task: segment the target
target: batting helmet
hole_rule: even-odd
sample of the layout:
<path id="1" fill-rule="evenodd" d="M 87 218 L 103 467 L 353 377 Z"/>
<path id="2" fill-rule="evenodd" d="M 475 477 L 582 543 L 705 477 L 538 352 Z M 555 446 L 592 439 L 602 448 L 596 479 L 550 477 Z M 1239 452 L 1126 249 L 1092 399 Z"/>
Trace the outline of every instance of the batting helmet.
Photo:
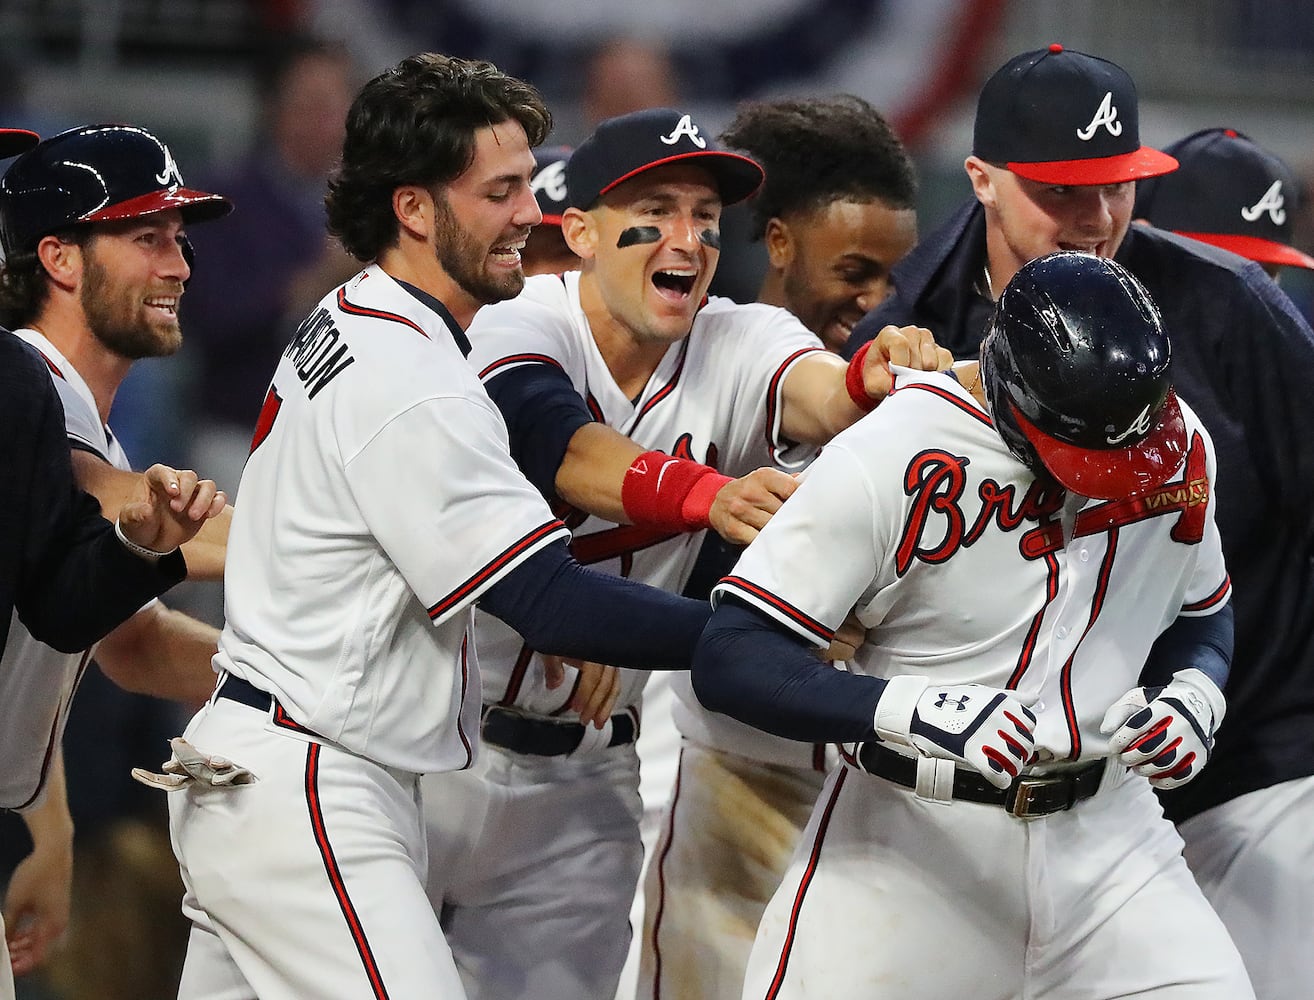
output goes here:
<path id="1" fill-rule="evenodd" d="M 1114 261 L 1065 251 L 1034 260 L 1019 270 L 1000 296 L 981 350 L 982 379 L 994 425 L 1012 452 L 1038 475 L 1043 470 L 1074 494 L 1101 499 L 1121 498 L 1162 485 L 1184 461 L 1186 447 L 1184 421 L 1170 381 L 1170 344 L 1156 307 L 1141 283 Z"/>
<path id="2" fill-rule="evenodd" d="M 168 209 L 179 209 L 188 223 L 220 218 L 233 208 L 227 198 L 187 188 L 168 146 L 144 128 L 125 125 L 99 125 L 74 128 L 50 138 L 14 161 L 0 180 L 0 240 L 7 255 L 34 250 L 43 236 L 75 224 L 129 219 Z"/>

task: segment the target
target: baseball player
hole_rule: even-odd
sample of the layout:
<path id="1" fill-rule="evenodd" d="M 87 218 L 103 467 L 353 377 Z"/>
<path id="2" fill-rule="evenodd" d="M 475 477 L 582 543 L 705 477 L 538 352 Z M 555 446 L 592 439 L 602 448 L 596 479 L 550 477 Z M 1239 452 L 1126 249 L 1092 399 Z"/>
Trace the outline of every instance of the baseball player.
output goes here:
<path id="1" fill-rule="evenodd" d="M 686 673 L 671 675 L 678 702 L 673 719 L 680 732 L 678 790 L 665 808 L 660 839 L 644 871 L 641 971 L 639 997 L 738 998 L 758 919 L 782 877 L 828 771 L 836 762 L 835 748 L 783 740 L 703 708 L 692 693 Z M 917 182 L 910 158 L 880 113 L 860 98 L 845 95 L 822 99 L 782 99 L 744 105 L 721 139 L 759 161 L 767 172 L 764 185 L 750 203 L 754 238 L 764 241 L 769 259 L 758 300 L 790 310 L 833 351 L 844 344 L 853 325 L 887 294 L 890 269 L 915 243 Z M 700 597 L 733 566 L 741 550 L 709 535 L 690 582 L 707 580 Z M 649 778 L 649 759 L 643 758 L 643 780 Z"/>
<path id="2" fill-rule="evenodd" d="M 39 353 L 61 400 L 75 478 L 113 515 L 137 484 L 129 460 L 106 422 L 115 393 L 136 358 L 171 354 L 179 345 L 178 303 L 190 271 L 184 224 L 217 217 L 231 209 L 226 199 L 184 187 L 169 148 L 148 131 L 128 125 L 79 127 L 45 141 L 16 160 L 0 180 L 0 236 L 6 256 L 0 272 L 0 319 Z M 112 631 L 100 644 L 70 655 L 37 640 L 15 616 L 0 666 L 0 676 L 38 678 L 46 708 L 38 713 L 24 699 L 3 699 L 4 728 L 24 733 L 29 752 L 4 774 L 4 801 L 23 812 L 34 849 L 15 871 L 5 897 L 14 970 L 21 975 L 38 965 L 67 922 L 73 846 L 59 744 L 73 693 L 92 656 L 110 678 L 126 689 L 197 704 L 213 689 L 217 630 L 154 601 Z M 191 579 L 220 578 L 230 509 L 226 508 L 183 548 Z M 61 887 L 39 878 L 41 872 L 63 880 Z"/>
<path id="3" fill-rule="evenodd" d="M 1309 723 L 1314 684 L 1308 641 L 1288 633 L 1278 641 L 1306 650 L 1302 656 L 1272 666 L 1283 671 L 1268 684 L 1246 689 L 1240 676 L 1228 691 L 1237 701 L 1228 734 L 1238 718 L 1263 720 L 1263 730 L 1239 743 L 1221 742 L 1217 762 L 1198 787 L 1160 793 L 1167 814 L 1178 822 L 1188 865 L 1239 947 L 1260 1000 L 1294 1000 L 1305 995 L 1314 970 L 1306 929 L 1314 918 L 1314 871 L 1309 864 L 1314 847 L 1314 754 L 1302 734 Z M 1290 244 L 1300 188 L 1282 160 L 1237 131 L 1207 128 L 1165 148 L 1180 161 L 1179 170 L 1140 187 L 1133 212 L 1153 224 L 1253 259 L 1275 278 L 1282 267 L 1314 268 L 1314 259 Z"/>
<path id="4" fill-rule="evenodd" d="M 857 997 L 878 983 L 898 997 L 1002 999 L 1029 996 L 1253 997 L 1239 955 L 1181 859 L 1181 841 L 1160 811 L 1151 787 L 1185 784 L 1204 766 L 1226 707 L 1221 692 L 1231 650 L 1230 587 L 1213 521 L 1214 456 L 1206 431 L 1169 383 L 1170 345 L 1149 295 L 1121 266 L 1086 254 L 1058 253 L 1026 264 L 1002 292 L 978 362 L 949 375 L 900 376 L 886 406 L 826 447 L 795 494 L 713 592 L 717 608 L 694 657 L 694 688 L 708 706 L 793 739 L 843 742 L 845 765 L 831 774 L 784 881 L 763 916 L 743 989 L 743 997 Z M 811 655 L 854 605 L 869 631 L 848 672 L 825 668 Z"/>
<path id="5" fill-rule="evenodd" d="M 849 351 L 887 323 L 922 323 L 961 358 L 975 355 L 990 308 L 990 296 L 1024 259 L 1061 247 L 1080 248 L 1114 258 L 1137 276 L 1152 294 L 1175 338 L 1174 380 L 1209 430 L 1219 455 L 1219 531 L 1236 591 L 1235 668 L 1228 683 L 1229 718 L 1208 775 L 1163 799 L 1170 819 L 1185 820 L 1224 805 L 1214 859 L 1242 853 L 1270 808 L 1290 817 L 1287 838 L 1254 839 L 1256 857 L 1281 866 L 1245 890 L 1264 884 L 1262 903 L 1247 903 L 1243 938 L 1257 992 L 1266 997 L 1304 996 L 1314 975 L 1314 955 L 1301 931 L 1310 912 L 1309 866 L 1277 859 L 1308 856 L 1312 807 L 1308 779 L 1314 774 L 1314 648 L 1307 609 L 1314 605 L 1314 523 L 1308 515 L 1314 500 L 1314 416 L 1304 402 L 1314 378 L 1314 334 L 1289 299 L 1253 262 L 1160 229 L 1130 225 L 1136 181 L 1166 172 L 1175 162 L 1139 144 L 1135 88 L 1127 74 L 1110 62 L 1056 46 L 1014 57 L 985 84 L 978 105 L 974 154 L 965 161 L 977 198 L 930 235 L 895 270 L 895 294 L 856 327 Z M 1249 794 L 1268 788 L 1284 805 L 1251 809 Z M 1234 810 L 1246 818 L 1238 827 L 1226 815 Z M 1253 209 L 1263 200 L 1264 188 L 1244 207 Z"/>
<path id="6" fill-rule="evenodd" d="M 485 63 L 421 53 L 367 82 L 348 114 L 342 161 L 326 196 L 330 230 L 366 268 L 326 296 L 298 328 L 273 375 L 241 483 L 242 504 L 233 518 L 225 577 L 227 618 L 215 663 L 221 675 L 214 697 L 191 721 L 162 774 L 141 776 L 169 790 L 170 826 L 186 889 L 183 907 L 194 924 L 180 988 L 181 997 L 463 997 L 462 986 L 423 886 L 426 860 L 418 776 L 471 767 L 479 746 L 479 653 L 471 625 L 475 601 L 553 652 L 653 668 L 684 665 L 708 612 L 703 605 L 579 568 L 566 549 L 568 531 L 511 462 L 505 425 L 466 360 L 466 326 L 482 304 L 515 295 L 524 284 L 519 251 L 540 214 L 529 187 L 533 146 L 549 131 L 550 117 L 536 90 Z"/>
<path id="7" fill-rule="evenodd" d="M 579 267 L 579 259 L 567 245 L 561 231 L 562 213 L 567 206 L 565 166 L 571 150 L 567 145 L 540 147 L 534 150 L 535 172 L 531 180 L 531 186 L 542 215 L 542 222 L 533 228 L 522 251 L 523 268 L 526 276 L 575 270 Z"/>
<path id="8" fill-rule="evenodd" d="M 572 153 L 567 165 L 566 240 L 583 261 L 581 272 L 532 277 L 519 297 L 483 310 L 471 326 L 472 359 L 508 423 L 512 453 L 541 492 L 565 503 L 577 558 L 611 572 L 677 592 L 685 585 L 705 527 L 747 542 L 795 487 L 791 476 L 764 463 L 799 464 L 834 433 L 856 420 L 885 393 L 890 357 L 925 368 L 946 362 L 925 330 L 888 330 L 867 360 L 847 367 L 783 309 L 704 298 L 716 264 L 720 208 L 749 196 L 762 182 L 762 169 L 748 157 L 722 150 L 688 113 L 655 108 L 607 120 Z M 599 729 L 585 726 L 546 679 L 532 639 L 485 616 L 478 621 L 484 665 L 484 737 L 490 748 L 482 774 L 427 779 L 444 804 L 428 812 L 431 859 L 461 858 L 431 865 L 429 889 L 472 997 L 609 997 L 614 993 L 629 941 L 627 919 L 642 857 L 635 737 L 645 673 L 623 672 L 616 711 Z"/>

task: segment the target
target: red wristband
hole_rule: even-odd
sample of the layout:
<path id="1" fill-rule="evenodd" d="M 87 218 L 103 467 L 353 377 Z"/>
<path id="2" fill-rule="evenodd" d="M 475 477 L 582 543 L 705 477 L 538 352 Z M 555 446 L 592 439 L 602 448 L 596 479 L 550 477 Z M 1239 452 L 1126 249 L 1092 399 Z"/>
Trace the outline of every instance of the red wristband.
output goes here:
<path id="1" fill-rule="evenodd" d="M 649 451 L 638 456 L 627 471 L 622 483 L 621 498 L 626 515 L 636 525 L 674 532 L 684 532 L 708 526 L 707 517 L 715 494 L 727 479 L 708 466 L 685 459 L 679 459 L 659 451 Z"/>
<path id="2" fill-rule="evenodd" d="M 873 344 L 869 341 L 860 348 L 852 359 L 846 371 L 845 384 L 848 394 L 855 405 L 865 413 L 874 409 L 878 405 L 878 400 L 872 398 L 866 391 L 863 378 L 863 371 L 866 355 Z"/>

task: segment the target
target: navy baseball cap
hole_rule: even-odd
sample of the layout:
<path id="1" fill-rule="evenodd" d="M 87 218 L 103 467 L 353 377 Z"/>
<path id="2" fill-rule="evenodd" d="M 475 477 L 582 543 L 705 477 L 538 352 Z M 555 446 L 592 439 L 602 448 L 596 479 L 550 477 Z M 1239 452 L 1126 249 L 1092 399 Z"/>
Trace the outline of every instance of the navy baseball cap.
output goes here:
<path id="1" fill-rule="evenodd" d="M 543 216 L 543 223 L 558 226 L 562 224 L 562 214 L 568 205 L 566 175 L 566 163 L 572 152 L 571 147 L 563 145 L 537 147 L 534 152 L 535 168 L 530 184 Z"/>
<path id="2" fill-rule="evenodd" d="M 1295 266 L 1314 270 L 1314 258 L 1290 245 L 1300 190 L 1295 177 L 1282 160 L 1233 129 L 1211 128 L 1194 133 L 1165 148 L 1181 163 L 1177 172 L 1147 182 L 1138 189 L 1133 216 L 1146 219 L 1153 225 L 1219 247 L 1264 264 Z"/>
<path id="3" fill-rule="evenodd" d="M 7 158 L 18 155 L 34 147 L 39 143 L 40 139 L 36 133 L 22 129 L 0 128 L 0 159 Z"/>
<path id="4" fill-rule="evenodd" d="M 710 171 L 716 180 L 723 204 L 730 205 L 750 197 L 761 185 L 765 175 L 762 167 L 750 157 L 724 150 L 709 133 L 694 122 L 691 115 L 668 107 L 644 110 L 612 118 L 600 123 L 592 134 L 570 156 L 566 170 L 569 205 L 587 210 L 601 197 L 625 181 L 648 170 L 678 162 L 692 162 Z"/>
<path id="5" fill-rule="evenodd" d="M 1163 175 L 1177 168 L 1174 157 L 1140 144 L 1137 91 L 1128 73 L 1112 62 L 1055 44 L 1015 56 L 988 79 L 979 96 L 974 132 L 973 155 L 990 163 L 1003 166 L 1019 176 L 1042 183 L 1073 185 L 1111 184 Z"/>

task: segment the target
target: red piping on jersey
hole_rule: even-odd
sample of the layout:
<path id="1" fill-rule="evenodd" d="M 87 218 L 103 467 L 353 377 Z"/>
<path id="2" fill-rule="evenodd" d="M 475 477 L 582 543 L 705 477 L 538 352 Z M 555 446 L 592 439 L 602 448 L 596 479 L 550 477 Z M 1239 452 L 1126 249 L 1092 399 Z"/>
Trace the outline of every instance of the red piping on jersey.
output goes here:
<path id="1" fill-rule="evenodd" d="M 993 428 L 993 423 L 990 417 L 976 406 L 960 398 L 949 390 L 942 387 L 921 382 L 906 383 L 901 389 L 917 389 L 929 392 L 946 400 L 986 426 Z"/>
<path id="2" fill-rule="evenodd" d="M 505 692 L 498 703 L 504 706 L 513 706 L 519 695 L 528 665 L 531 661 L 535 651 L 526 645 L 522 644 L 520 651 L 512 669 Z"/>
<path id="3" fill-rule="evenodd" d="M 513 365 L 527 363 L 546 364 L 564 371 L 562 365 L 555 359 L 548 355 L 533 353 L 524 353 L 509 356 L 499 359 L 489 364 L 479 373 L 478 378 L 482 381 L 501 368 Z"/>
<path id="4" fill-rule="evenodd" d="M 491 577 L 530 547 L 556 531 L 566 529 L 561 521 L 555 519 L 536 528 L 518 540 L 473 575 L 441 601 L 426 610 L 431 620 L 435 620 L 456 606 Z"/>
<path id="5" fill-rule="evenodd" d="M 765 429 L 766 444 L 769 454 L 778 457 L 778 452 L 784 449 L 777 447 L 776 420 L 777 419 L 779 387 L 787 372 L 798 359 L 810 353 L 824 352 L 825 348 L 809 347 L 798 350 L 786 358 L 773 375 L 768 384 Z"/>
<path id="6" fill-rule="evenodd" d="M 590 565 L 637 552 L 682 536 L 681 532 L 671 532 L 635 525 L 619 525 L 615 527 L 573 538 L 570 544 L 571 553 L 580 564 Z"/>
<path id="7" fill-rule="evenodd" d="M 682 342 L 680 354 L 676 369 L 669 382 L 654 394 L 643 406 L 631 425 L 627 435 L 632 437 L 643 417 L 655 406 L 674 391 L 680 380 L 688 355 L 689 339 L 687 335 Z"/>
<path id="8" fill-rule="evenodd" d="M 684 750 L 680 749 L 678 757 L 677 771 L 665 823 L 664 837 L 665 841 L 657 857 L 657 866 L 658 896 L 650 942 L 654 961 L 653 986 L 653 1000 L 661 1000 L 662 956 L 660 945 L 660 930 L 664 913 L 666 899 L 665 862 L 673 846 L 676 813 L 679 806 L 682 774 L 684 761 Z"/>
<path id="9" fill-rule="evenodd" d="M 1062 668 L 1060 675 L 1060 692 L 1071 743 L 1070 760 L 1079 760 L 1082 745 L 1071 684 L 1071 676 L 1073 664 L 1082 644 L 1098 619 L 1107 595 L 1118 544 L 1118 529 L 1114 528 L 1109 533 L 1106 552 L 1102 562 L 1094 593 L 1088 622 L 1072 653 Z"/>
<path id="10" fill-rule="evenodd" d="M 1231 584 L 1230 575 L 1227 575 L 1217 589 L 1204 599 L 1184 605 L 1182 609 L 1185 612 L 1191 612 L 1205 610 L 1223 603 L 1230 597 Z"/>
<path id="11" fill-rule="evenodd" d="M 457 716 L 457 733 L 466 752 L 466 760 L 459 770 L 469 769 L 473 761 L 473 751 L 471 742 L 463 727 L 462 716 L 469 685 L 469 672 L 468 653 L 469 633 L 468 628 L 462 638 L 460 655 L 461 667 L 461 685 Z"/>
<path id="12" fill-rule="evenodd" d="M 848 775 L 848 770 L 842 770 L 826 805 L 810 852 L 807 866 L 800 881 L 791 909 L 787 933 L 782 947 L 777 969 L 764 1000 L 774 1000 L 781 988 L 786 973 L 792 947 L 797 930 L 798 919 L 806 893 L 815 874 L 828 825 L 840 792 Z"/>
<path id="13" fill-rule="evenodd" d="M 602 423 L 606 423 L 606 419 L 605 414 L 601 406 L 590 391 L 586 396 L 585 402 L 588 409 L 595 421 Z"/>
<path id="14" fill-rule="evenodd" d="M 750 594 L 765 602 L 790 620 L 800 625 L 827 643 L 833 638 L 834 632 L 792 605 L 759 586 L 737 576 L 727 576 L 722 579 L 719 584 Z"/>
<path id="15" fill-rule="evenodd" d="M 40 356 L 50 371 L 62 380 L 67 381 L 66 377 L 57 365 L 43 352 L 38 350 Z"/>
<path id="16" fill-rule="evenodd" d="M 327 876 L 361 960 L 375 1000 L 386 1000 L 389 996 L 355 908 L 350 899 L 339 867 L 328 839 L 318 787 L 318 768 L 321 745 L 313 742 L 308 744 L 305 783 L 306 800 L 313 833 Z"/>
<path id="17" fill-rule="evenodd" d="M 1043 555 L 1048 568 L 1045 602 L 1034 617 L 1027 633 L 1017 665 L 1005 686 L 1009 690 L 1015 690 L 1032 661 L 1041 625 L 1048 608 L 1056 598 L 1058 593 L 1059 563 L 1053 552 Z"/>
<path id="18" fill-rule="evenodd" d="M 409 327 L 428 339 L 428 335 L 423 328 L 410 319 L 395 313 L 363 307 L 349 302 L 346 297 L 345 288 L 339 288 L 337 296 L 337 305 L 342 312 L 352 315 L 368 317 L 393 321 Z"/>

